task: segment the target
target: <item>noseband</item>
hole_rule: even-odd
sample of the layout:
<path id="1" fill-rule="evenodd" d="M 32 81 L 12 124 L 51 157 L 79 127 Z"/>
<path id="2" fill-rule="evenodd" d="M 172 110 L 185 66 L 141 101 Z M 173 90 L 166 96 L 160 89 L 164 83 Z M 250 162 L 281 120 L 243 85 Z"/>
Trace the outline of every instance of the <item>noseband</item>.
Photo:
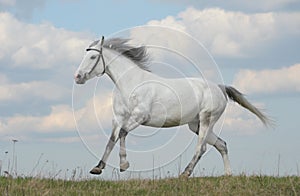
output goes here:
<path id="1" fill-rule="evenodd" d="M 103 52 L 102 53 L 103 49 L 104 37 L 103 35 L 101 41 L 100 45 L 100 47 L 101 45 L 100 50 L 95 48 L 87 48 L 86 51 L 94 51 L 99 52 L 99 55 L 97 59 L 95 64 L 94 65 L 88 73 L 89 74 L 95 69 L 101 58 L 102 60 L 103 66 L 103 70 L 101 74 L 102 76 L 105 72 L 105 69 L 106 67 L 104 59 Z"/>

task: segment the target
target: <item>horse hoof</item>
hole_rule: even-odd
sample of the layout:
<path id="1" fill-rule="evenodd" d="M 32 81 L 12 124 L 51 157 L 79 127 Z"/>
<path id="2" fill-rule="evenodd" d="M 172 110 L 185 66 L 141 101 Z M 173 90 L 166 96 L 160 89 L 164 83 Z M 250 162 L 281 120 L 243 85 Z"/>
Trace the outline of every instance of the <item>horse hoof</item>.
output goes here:
<path id="1" fill-rule="evenodd" d="M 127 161 L 125 162 L 120 164 L 120 172 L 122 172 L 126 171 L 129 167 L 129 162 Z"/>
<path id="2" fill-rule="evenodd" d="M 185 179 L 189 177 L 191 175 L 187 172 L 182 172 L 184 173 L 180 174 L 179 178 Z"/>
<path id="3" fill-rule="evenodd" d="M 90 172 L 90 174 L 99 175 L 103 172 L 102 171 L 99 167 L 94 167 Z"/>

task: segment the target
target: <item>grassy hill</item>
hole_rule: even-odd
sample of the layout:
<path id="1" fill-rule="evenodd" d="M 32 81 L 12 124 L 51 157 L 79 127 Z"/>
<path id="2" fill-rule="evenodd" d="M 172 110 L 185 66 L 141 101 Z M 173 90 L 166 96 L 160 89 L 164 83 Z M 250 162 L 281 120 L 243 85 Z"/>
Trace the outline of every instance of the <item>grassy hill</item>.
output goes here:
<path id="1" fill-rule="evenodd" d="M 138 180 L 116 181 L 92 180 L 69 181 L 65 180 L 30 178 L 10 178 L 0 177 L 0 195 L 300 195 L 300 177 L 280 177 L 258 176 L 239 176 L 227 177 L 223 176 L 221 177 L 201 177 L 184 179 L 180 178 L 175 178 L 156 180 Z"/>

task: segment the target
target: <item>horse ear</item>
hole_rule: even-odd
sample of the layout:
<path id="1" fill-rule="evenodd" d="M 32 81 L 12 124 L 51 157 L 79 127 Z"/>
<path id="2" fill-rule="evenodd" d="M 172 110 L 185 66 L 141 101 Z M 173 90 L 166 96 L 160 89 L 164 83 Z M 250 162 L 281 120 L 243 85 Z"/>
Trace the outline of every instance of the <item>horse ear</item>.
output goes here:
<path id="1" fill-rule="evenodd" d="M 100 44 L 100 46 L 103 46 L 104 40 L 104 36 L 102 36 Z"/>

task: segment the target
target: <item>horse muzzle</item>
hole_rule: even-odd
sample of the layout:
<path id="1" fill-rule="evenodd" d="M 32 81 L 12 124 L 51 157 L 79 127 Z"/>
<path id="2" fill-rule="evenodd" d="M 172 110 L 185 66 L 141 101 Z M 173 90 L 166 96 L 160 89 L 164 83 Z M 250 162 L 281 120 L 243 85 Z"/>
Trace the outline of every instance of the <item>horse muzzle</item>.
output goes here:
<path id="1" fill-rule="evenodd" d="M 75 74 L 74 79 L 77 85 L 78 84 L 84 84 L 86 80 L 85 81 L 85 77 L 79 74 Z"/>

